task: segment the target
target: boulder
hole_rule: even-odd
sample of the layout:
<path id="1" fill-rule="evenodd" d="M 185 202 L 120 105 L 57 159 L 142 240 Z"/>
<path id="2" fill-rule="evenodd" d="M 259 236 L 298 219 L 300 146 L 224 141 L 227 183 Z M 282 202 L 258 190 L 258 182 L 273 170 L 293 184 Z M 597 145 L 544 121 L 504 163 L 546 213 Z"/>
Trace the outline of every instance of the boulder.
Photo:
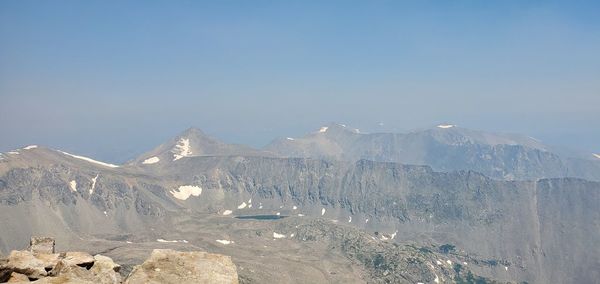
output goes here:
<path id="1" fill-rule="evenodd" d="M 41 278 L 33 283 L 50 284 L 50 283 L 57 284 L 73 284 L 77 283 L 86 284 L 91 284 L 98 283 L 95 278 L 92 272 L 84 267 L 76 266 L 66 266 L 65 261 L 60 261 L 55 268 L 50 274 L 55 276 Z"/>
<path id="2" fill-rule="evenodd" d="M 44 253 L 35 254 L 29 251 L 12 251 L 8 257 L 8 261 L 3 265 L 1 270 L 10 270 L 11 272 L 15 272 L 23 274 L 30 278 L 37 279 L 44 277 L 52 270 L 59 260 L 59 254 L 42 254 Z"/>
<path id="3" fill-rule="evenodd" d="M 62 261 L 65 262 L 66 266 L 77 266 L 84 267 L 88 269 L 90 269 L 94 264 L 95 260 L 93 256 L 87 253 L 83 252 L 65 252 Z"/>
<path id="4" fill-rule="evenodd" d="M 39 253 L 54 254 L 55 252 L 55 242 L 54 238 L 48 237 L 31 237 L 30 242 L 29 251 L 30 251 L 34 253 Z"/>
<path id="5" fill-rule="evenodd" d="M 26 275 L 15 272 L 12 272 L 7 282 L 10 283 L 26 283 L 30 282 L 29 278 Z"/>
<path id="6" fill-rule="evenodd" d="M 90 270 L 96 279 L 96 283 L 106 284 L 121 283 L 122 279 L 121 275 L 118 273 L 121 267 L 121 266 L 113 262 L 114 261 L 110 258 L 99 254 L 94 256 L 95 263 Z"/>
<path id="7" fill-rule="evenodd" d="M 168 249 L 155 249 L 147 260 L 141 265 L 135 266 L 125 282 L 130 284 L 145 283 L 208 283 L 223 284 L 238 283 L 238 276 L 236 267 L 229 256 L 196 251 L 192 252 L 181 252 Z"/>

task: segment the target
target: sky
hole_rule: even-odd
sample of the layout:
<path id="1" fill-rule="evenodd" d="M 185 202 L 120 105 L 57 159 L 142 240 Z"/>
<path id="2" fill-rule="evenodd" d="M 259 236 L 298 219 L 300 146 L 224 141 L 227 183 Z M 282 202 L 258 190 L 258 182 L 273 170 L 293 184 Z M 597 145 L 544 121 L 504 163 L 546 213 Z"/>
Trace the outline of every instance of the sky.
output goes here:
<path id="1" fill-rule="evenodd" d="M 468 128 L 499 132 L 523 133 L 549 144 L 598 153 L 600 146 L 600 1 L 200 1 L 48 1 L 0 0 L 0 152 L 34 144 L 42 145 L 113 162 L 123 162 L 164 142 L 192 125 L 224 141 L 260 147 L 277 137 L 300 136 L 330 122 L 340 122 L 367 132 L 402 132 L 447 122 Z"/>

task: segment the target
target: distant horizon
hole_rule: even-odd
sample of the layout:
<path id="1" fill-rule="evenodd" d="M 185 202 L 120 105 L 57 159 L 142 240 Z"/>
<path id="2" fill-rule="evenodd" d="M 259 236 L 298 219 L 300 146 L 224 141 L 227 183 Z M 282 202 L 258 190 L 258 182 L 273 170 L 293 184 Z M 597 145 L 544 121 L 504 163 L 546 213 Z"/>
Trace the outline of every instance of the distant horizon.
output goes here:
<path id="1" fill-rule="evenodd" d="M 177 134 L 192 125 L 223 141 L 262 147 L 274 138 L 301 135 L 324 122 L 337 121 L 371 132 L 380 130 L 400 132 L 446 123 L 492 132 L 517 133 L 537 138 L 548 144 L 594 153 L 600 152 L 600 19 L 600 1 L 397 1 L 383 2 L 361 1 L 229 1 L 225 2 L 51 1 L 7 0 L 0 3 L 0 152 L 32 144 L 47 145 L 113 162 L 121 161 Z"/>
<path id="2" fill-rule="evenodd" d="M 255 149 L 261 149 L 278 139 L 293 138 L 300 138 L 313 133 L 319 132 L 319 128 L 336 124 L 350 130 L 357 129 L 361 132 L 356 134 L 366 134 L 389 133 L 405 134 L 438 128 L 442 129 L 457 128 L 487 133 L 505 135 L 519 135 L 533 139 L 545 145 L 561 148 L 574 151 L 583 154 L 589 153 L 591 158 L 594 156 L 598 158 L 599 152 L 591 152 L 562 145 L 554 144 L 523 133 L 507 131 L 488 131 L 484 129 L 475 129 L 449 123 L 440 123 L 422 127 L 402 130 L 380 129 L 372 131 L 368 131 L 364 129 L 357 128 L 352 125 L 339 122 L 327 122 L 304 133 L 296 135 L 287 135 L 271 137 L 266 144 L 258 145 L 253 145 L 238 141 L 234 141 L 223 139 L 206 131 L 200 127 L 192 126 L 182 129 L 178 132 L 160 141 L 156 141 L 152 144 L 148 141 L 150 146 L 144 149 L 138 149 L 135 151 L 131 151 L 125 156 L 116 156 L 116 153 L 130 149 L 130 144 L 113 152 L 107 152 L 104 156 L 98 155 L 94 152 L 83 153 L 75 150 L 64 148 L 59 145 L 48 145 L 40 143 L 31 143 L 8 149 L 1 149 L 0 154 L 33 146 L 50 148 L 50 149 L 67 152 L 73 155 L 82 155 L 86 157 L 105 162 L 117 164 L 122 164 L 138 157 L 142 154 L 155 148 L 182 134 L 191 129 L 196 129 L 211 137 L 230 144 L 236 144 L 249 146 Z M 384 125 L 380 124 L 376 125 L 382 129 Z M 117 139 L 120 137 L 112 137 Z"/>

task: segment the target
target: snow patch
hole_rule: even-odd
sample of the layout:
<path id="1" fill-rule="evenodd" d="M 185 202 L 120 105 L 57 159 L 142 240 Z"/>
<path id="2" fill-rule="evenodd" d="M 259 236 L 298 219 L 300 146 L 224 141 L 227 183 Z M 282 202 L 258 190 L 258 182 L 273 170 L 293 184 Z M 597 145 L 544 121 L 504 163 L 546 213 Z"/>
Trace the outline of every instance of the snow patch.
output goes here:
<path id="1" fill-rule="evenodd" d="M 181 186 L 176 190 L 171 190 L 170 193 L 176 198 L 182 200 L 186 200 L 191 196 L 196 196 L 196 197 L 200 195 L 202 191 L 202 190 L 199 186 L 183 185 L 185 186 Z"/>
<path id="2" fill-rule="evenodd" d="M 321 133 L 325 133 L 328 129 L 328 127 L 321 127 L 318 132 Z"/>
<path id="3" fill-rule="evenodd" d="M 321 213 L 322 216 L 325 214 L 326 210 L 325 208 L 322 208 Z"/>
<path id="4" fill-rule="evenodd" d="M 188 243 L 188 241 L 186 240 L 170 240 L 160 239 L 155 240 L 158 242 L 165 243 Z"/>
<path id="5" fill-rule="evenodd" d="M 365 223 L 368 223 L 369 221 L 369 219 L 367 217 L 365 220 Z"/>
<path id="6" fill-rule="evenodd" d="M 397 230 L 392 234 L 391 235 L 391 239 L 394 239 L 397 234 L 398 231 Z"/>
<path id="7" fill-rule="evenodd" d="M 293 210 L 297 210 L 297 206 L 293 206 L 292 209 Z"/>
<path id="8" fill-rule="evenodd" d="M 96 184 L 97 179 L 99 175 L 98 173 L 93 179 L 92 177 L 92 184 L 90 189 L 89 192 L 90 195 L 93 194 Z"/>
<path id="9" fill-rule="evenodd" d="M 160 161 L 160 158 L 159 158 L 155 156 L 156 157 L 153 157 L 146 159 L 141 163 L 143 164 L 154 164 Z"/>
<path id="10" fill-rule="evenodd" d="M 600 159 L 600 154 L 595 154 L 594 152 L 593 156 L 596 158 Z"/>
<path id="11" fill-rule="evenodd" d="M 10 151 L 6 153 L 9 154 L 15 154 L 13 155 L 21 154 L 19 152 L 15 151 Z"/>
<path id="12" fill-rule="evenodd" d="M 75 155 L 62 151 L 58 151 L 60 152 L 71 157 L 83 160 L 88 162 L 97 164 L 108 167 L 114 168 L 118 168 L 119 166 L 117 165 L 106 163 L 94 160 L 90 158 L 82 156 Z"/>
<path id="13" fill-rule="evenodd" d="M 296 139 L 289 137 L 285 138 L 290 141 L 294 141 Z"/>
<path id="14" fill-rule="evenodd" d="M 277 232 L 273 232 L 273 238 L 279 239 L 281 238 L 285 238 L 286 236 L 287 235 L 276 233 Z"/>
<path id="15" fill-rule="evenodd" d="M 236 208 L 241 209 L 247 208 L 245 207 L 247 206 L 246 202 L 242 202 L 242 204 L 241 204 Z"/>
<path id="16" fill-rule="evenodd" d="M 303 214 L 297 214 L 297 216 L 302 217 L 306 215 Z"/>
<path id="17" fill-rule="evenodd" d="M 224 245 L 228 245 L 232 243 L 234 243 L 234 241 L 226 240 L 217 240 L 215 241 Z"/>
<path id="18" fill-rule="evenodd" d="M 106 216 L 108 216 L 107 211 L 103 211 L 103 214 Z"/>
<path id="19" fill-rule="evenodd" d="M 352 216 L 349 216 L 349 218 L 348 222 L 351 223 L 352 221 Z"/>
<path id="20" fill-rule="evenodd" d="M 506 266 L 504 267 L 506 271 L 508 271 L 508 267 Z"/>
<path id="21" fill-rule="evenodd" d="M 452 265 L 452 261 L 451 260 L 447 260 L 446 262 L 448 265 Z"/>
<path id="22" fill-rule="evenodd" d="M 38 148 L 38 146 L 36 145 L 31 145 L 27 146 L 22 149 L 27 150 Z"/>
<path id="23" fill-rule="evenodd" d="M 435 275 L 434 283 L 435 281 L 435 283 L 439 283 L 439 279 L 437 275 Z"/>
<path id="24" fill-rule="evenodd" d="M 178 144 L 175 145 L 175 149 L 173 149 L 174 154 L 174 158 L 173 161 L 175 161 L 184 157 L 189 157 L 192 153 L 190 149 L 190 140 L 188 139 L 181 138 L 178 143 Z"/>
<path id="25" fill-rule="evenodd" d="M 441 124 L 437 126 L 438 128 L 447 129 L 455 127 L 457 125 L 447 124 Z"/>
<path id="26" fill-rule="evenodd" d="M 223 211 L 222 215 L 226 216 L 232 214 L 233 213 L 232 210 L 226 210 L 224 211 Z"/>
<path id="27" fill-rule="evenodd" d="M 279 216 L 282 214 L 279 212 L 277 212 L 276 215 Z"/>
<path id="28" fill-rule="evenodd" d="M 438 265 L 442 265 L 442 262 L 438 260 L 436 260 L 436 264 Z"/>
<path id="29" fill-rule="evenodd" d="M 77 182 L 75 180 L 71 180 L 73 181 L 70 181 L 69 186 L 71 190 L 71 191 L 76 192 L 77 192 Z"/>

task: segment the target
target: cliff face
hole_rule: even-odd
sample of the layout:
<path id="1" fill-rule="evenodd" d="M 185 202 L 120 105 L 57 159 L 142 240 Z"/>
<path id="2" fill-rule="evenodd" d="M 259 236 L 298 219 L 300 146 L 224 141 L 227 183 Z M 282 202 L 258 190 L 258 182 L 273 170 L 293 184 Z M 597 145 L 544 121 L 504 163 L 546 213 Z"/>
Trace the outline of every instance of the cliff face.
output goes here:
<path id="1" fill-rule="evenodd" d="M 422 244 L 447 244 L 455 247 L 474 259 L 487 260 L 487 264 L 473 267 L 474 272 L 501 280 L 526 281 L 531 283 L 566 282 L 576 278 L 583 283 L 596 283 L 600 269 L 600 248 L 594 245 L 600 238 L 600 183 L 571 178 L 530 181 L 498 181 L 470 171 L 446 173 L 434 172 L 428 167 L 369 161 L 347 162 L 294 158 L 238 157 L 192 157 L 176 161 L 169 166 L 147 170 L 134 167 L 117 170 L 86 166 L 76 167 L 70 161 L 54 160 L 29 166 L 22 160 L 12 165 L 5 161 L 0 179 L 0 225 L 3 229 L 0 239 L 0 249 L 5 252 L 20 245 L 23 238 L 33 234 L 53 234 L 62 243 L 77 242 L 89 236 L 117 240 L 136 239 L 155 240 L 161 237 L 158 232 L 179 232 L 201 219 L 187 219 L 194 214 L 233 215 L 267 214 L 326 218 L 368 231 L 376 238 L 401 242 L 410 241 Z"/>

